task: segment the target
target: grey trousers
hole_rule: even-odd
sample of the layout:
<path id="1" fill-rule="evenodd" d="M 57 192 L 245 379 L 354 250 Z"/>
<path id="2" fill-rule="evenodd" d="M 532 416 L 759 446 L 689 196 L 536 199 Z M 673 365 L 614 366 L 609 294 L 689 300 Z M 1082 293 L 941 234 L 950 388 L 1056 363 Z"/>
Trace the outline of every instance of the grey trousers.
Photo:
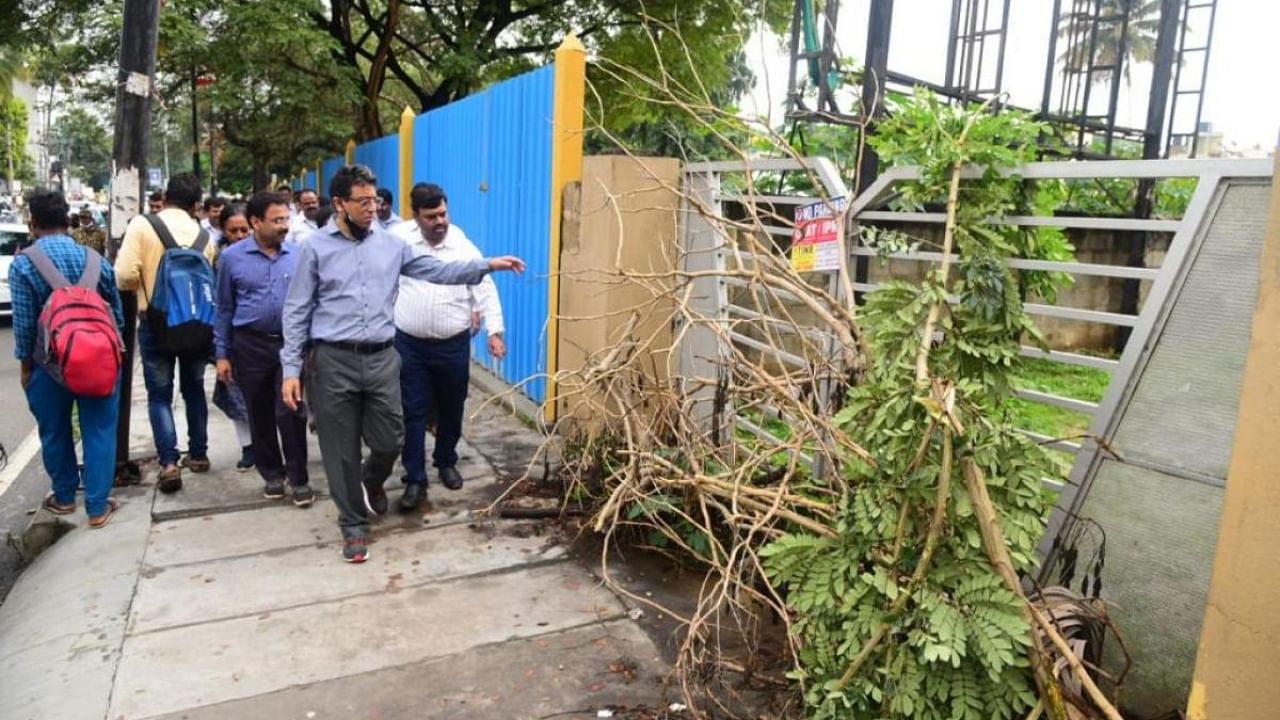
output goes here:
<path id="1" fill-rule="evenodd" d="M 322 459 L 331 495 L 339 512 L 339 525 L 345 536 L 369 533 L 369 522 L 361 485 L 366 479 L 370 485 L 380 486 L 390 474 L 403 445 L 404 429 L 399 379 L 400 358 L 393 347 L 368 355 L 318 343 L 312 353 L 307 385 L 309 407 L 315 419 Z M 369 456 L 362 461 L 362 442 L 369 447 Z"/>

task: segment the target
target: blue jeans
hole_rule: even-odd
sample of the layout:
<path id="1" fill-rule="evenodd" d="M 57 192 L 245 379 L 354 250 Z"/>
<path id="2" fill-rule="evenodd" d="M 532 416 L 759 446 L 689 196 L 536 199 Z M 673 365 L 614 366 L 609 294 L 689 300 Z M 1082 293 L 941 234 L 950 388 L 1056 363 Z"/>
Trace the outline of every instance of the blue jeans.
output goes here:
<path id="1" fill-rule="evenodd" d="M 145 321 L 138 326 L 138 344 L 142 360 L 143 375 L 148 398 L 148 412 L 161 467 L 176 464 L 179 458 L 176 429 L 173 415 L 174 377 L 175 362 L 178 367 L 180 390 L 185 404 L 189 438 L 188 455 L 197 458 L 206 458 L 208 449 L 207 429 L 208 417 L 208 405 L 203 384 L 205 371 L 208 361 L 207 357 L 181 358 L 158 347 L 158 342 Z"/>
<path id="2" fill-rule="evenodd" d="M 85 509 L 90 516 L 100 515 L 106 511 L 115 471 L 116 429 L 119 406 L 119 384 L 108 398 L 89 398 L 75 396 L 38 366 L 33 371 L 26 391 L 29 407 L 36 420 L 40 437 L 43 463 L 51 479 L 53 493 L 59 504 L 75 503 L 76 493 L 82 479 L 78 468 L 72 426 L 72 406 L 77 406 L 84 461 Z"/>
<path id="3" fill-rule="evenodd" d="M 436 428 L 433 463 L 436 468 L 455 467 L 458 457 L 455 449 L 460 437 L 469 381 L 470 345 L 471 335 L 465 332 L 455 337 L 441 340 L 419 338 L 397 331 L 394 344 L 401 358 L 400 379 L 405 431 L 402 461 L 408 483 L 426 483 L 425 450 L 425 435 L 428 416 L 434 409 Z"/>

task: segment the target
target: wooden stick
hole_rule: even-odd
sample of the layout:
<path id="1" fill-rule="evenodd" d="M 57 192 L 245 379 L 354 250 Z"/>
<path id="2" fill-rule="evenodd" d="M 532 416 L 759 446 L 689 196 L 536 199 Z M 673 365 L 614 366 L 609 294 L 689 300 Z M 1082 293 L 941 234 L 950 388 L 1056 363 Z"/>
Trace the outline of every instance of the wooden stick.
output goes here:
<path id="1" fill-rule="evenodd" d="M 990 560 L 1008 588 L 1022 600 L 1025 615 L 1032 626 L 1033 654 L 1031 658 L 1042 699 L 1046 701 L 1050 718 L 1066 720 L 1067 716 L 1060 688 L 1052 676 L 1048 661 L 1048 655 L 1039 636 L 1035 631 L 1035 626 L 1041 627 L 1078 677 L 1090 698 L 1109 720 L 1124 720 L 1098 687 L 1065 641 L 1053 626 L 1025 596 L 1013 566 L 994 506 L 987 491 L 985 479 L 980 469 L 970 457 L 963 461 L 966 486 L 973 502 L 975 514 L 980 526 L 984 547 Z"/>

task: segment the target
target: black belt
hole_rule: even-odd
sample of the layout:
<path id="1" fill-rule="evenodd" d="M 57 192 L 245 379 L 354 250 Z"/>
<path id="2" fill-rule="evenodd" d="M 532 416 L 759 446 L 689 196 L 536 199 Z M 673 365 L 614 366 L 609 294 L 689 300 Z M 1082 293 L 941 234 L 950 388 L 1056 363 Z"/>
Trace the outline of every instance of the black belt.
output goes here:
<path id="1" fill-rule="evenodd" d="M 384 342 L 376 343 L 363 343 L 339 341 L 315 340 L 316 344 L 323 345 L 344 350 L 362 355 L 371 355 L 393 347 L 395 340 L 388 340 Z"/>
<path id="2" fill-rule="evenodd" d="M 404 333 L 409 337 L 419 342 L 427 344 L 435 344 L 455 342 L 465 338 L 469 340 L 472 336 L 471 330 L 465 330 L 457 334 L 445 338 L 429 337 L 421 337 Z"/>
<path id="3" fill-rule="evenodd" d="M 250 326 L 240 326 L 234 328 L 234 332 L 238 333 L 242 333 L 256 337 L 269 340 L 278 341 L 283 340 L 283 335 L 280 333 L 271 333 L 259 330 Z"/>

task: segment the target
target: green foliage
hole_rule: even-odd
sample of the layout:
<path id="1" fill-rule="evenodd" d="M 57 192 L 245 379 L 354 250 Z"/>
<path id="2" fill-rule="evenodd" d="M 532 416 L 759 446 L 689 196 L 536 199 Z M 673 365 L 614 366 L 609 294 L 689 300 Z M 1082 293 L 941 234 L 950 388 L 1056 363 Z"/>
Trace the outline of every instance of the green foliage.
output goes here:
<path id="1" fill-rule="evenodd" d="M 1136 178 L 1105 178 L 1039 180 L 1036 184 L 1036 203 L 1047 212 L 1068 215 L 1086 215 L 1104 217 L 1131 217 L 1136 209 L 1141 184 Z M 1181 219 L 1197 184 L 1197 178 L 1166 178 L 1156 180 L 1151 188 L 1152 216 L 1160 218 Z M 1134 142 L 1116 139 L 1108 155 L 1117 159 L 1137 159 L 1142 157 L 1142 146 Z M 1102 139 L 1094 139 L 1089 146 L 1089 152 L 1099 155 L 1105 154 L 1106 148 Z"/>
<path id="2" fill-rule="evenodd" d="M 11 96 L 0 100 L 0 174 L 9 179 L 30 180 L 33 176 L 32 159 L 26 154 L 28 122 L 28 110 L 24 102 L 16 97 Z"/>
<path id="3" fill-rule="evenodd" d="M 1030 570 L 1052 501 L 1041 481 L 1055 470 L 1051 456 L 1005 423 L 1001 409 L 1012 394 L 1022 335 L 1037 332 L 1020 305 L 1024 292 L 1052 292 L 1056 276 L 1010 271 L 1004 262 L 1011 257 L 1061 259 L 1071 251 L 1064 241 L 1036 232 L 986 224 L 986 218 L 1017 212 L 1029 202 L 1023 183 L 998 171 L 1030 160 L 1040 126 L 1018 113 L 973 115 L 924 93 L 898 106 L 872 142 L 886 162 L 921 166 L 921 182 L 904 187 L 902 202 L 913 207 L 944 205 L 953 165 L 981 168 L 981 176 L 961 183 L 954 241 L 960 258 L 948 281 L 935 272 L 921 285 L 896 284 L 870 296 L 861 315 L 876 361 L 836 418 L 843 431 L 875 459 L 875 465 L 849 458 L 842 469 L 846 486 L 831 539 L 794 530 L 766 547 L 768 578 L 784 590 L 803 643 L 794 677 L 804 683 L 813 718 L 911 718 L 949 720 L 1023 717 L 1036 700 L 1027 652 L 1031 636 L 1015 596 L 994 571 L 982 546 L 980 527 L 959 472 L 961 460 L 973 462 L 983 473 L 1017 570 Z M 929 570 L 913 581 L 925 554 L 945 455 L 940 408 L 915 379 L 915 357 L 931 306 L 943 302 L 937 328 L 941 337 L 928 356 L 930 376 L 953 387 L 964 432 L 955 434 L 950 491 Z M 859 671 L 842 682 L 856 656 L 873 647 Z M 869 645 L 882 626 L 884 641 Z M 962 143 L 960 137 L 969 122 L 974 124 Z"/>
<path id="4" fill-rule="evenodd" d="M 317 5 L 311 0 L 277 0 L 227 3 L 219 0 L 169 0 L 161 13 L 157 50 L 156 102 L 153 106 L 153 134 L 169 136 L 172 171 L 188 170 L 193 141 L 207 153 L 211 134 L 217 147 L 230 148 L 222 184 L 245 188 L 266 183 L 268 172 L 292 173 L 299 163 L 332 153 L 343 146 L 353 127 L 352 107 L 357 101 L 353 67 L 334 62 L 335 43 L 309 20 Z M 118 63 L 121 1 L 87 3 L 80 0 L 56 0 L 33 8 L 27 32 L 54 38 L 53 42 L 33 50 L 38 81 L 59 88 L 79 106 L 111 107 L 115 100 L 114 66 Z M 191 136 L 192 71 L 217 81 L 196 90 L 195 99 L 201 123 L 196 139 Z M 147 164 L 161 166 L 163 145 L 152 145 Z M 64 22 L 69 13 L 74 13 L 75 23 Z"/>
<path id="5" fill-rule="evenodd" d="M 112 153 L 111 139 L 99 120 L 82 107 L 71 108 L 58 119 L 53 130 L 59 153 L 70 160 L 70 173 L 81 178 L 89 185 L 95 188 L 105 188 L 110 181 Z"/>
<path id="6" fill-rule="evenodd" d="M 593 13 L 604 14 L 619 25 L 616 32 L 592 33 L 584 40 L 599 58 L 588 69 L 589 86 L 586 107 L 591 129 L 586 136 L 587 152 L 610 152 L 620 145 L 635 153 L 674 156 L 690 160 L 725 159 L 735 146 L 746 147 L 751 138 L 738 121 L 720 115 L 733 112 L 738 101 L 756 82 L 746 63 L 744 45 L 761 20 L 776 31 L 786 26 L 793 4 L 784 0 L 745 2 L 741 0 L 708 0 L 694 5 L 662 0 L 638 5 L 628 2 L 593 3 Z M 685 110 L 674 106 L 673 102 L 685 103 Z"/>
<path id="7" fill-rule="evenodd" d="M 696 122 L 659 102 L 675 95 L 703 106 L 730 108 L 753 81 L 742 54 L 745 41 L 761 20 L 776 30 L 786 26 L 792 4 L 783 0 L 710 0 L 691 5 L 677 1 L 583 0 L 549 3 L 458 2 L 447 8 L 412 0 L 395 4 L 325 0 L 168 0 L 161 14 L 157 94 L 174 113 L 191 110 L 187 97 L 192 67 L 219 80 L 199 93 L 202 117 L 212 108 L 219 118 L 221 140 L 244 151 L 228 159 L 231 169 L 243 173 L 246 158 L 257 162 L 252 172 L 296 170 L 297 165 L 340 150 L 348 137 L 371 139 L 392 131 L 402 109 L 430 110 L 550 61 L 566 33 L 576 32 L 596 61 L 589 70 L 588 110 L 597 124 L 636 152 L 708 157 L 723 151 L 724 143 Z M 113 69 L 117 61 L 122 0 L 27 2 L 26 35 L 54 39 L 37 49 L 45 83 L 88 89 L 82 98 L 106 105 L 114 99 Z M 617 147 L 598 132 L 588 135 L 588 146 L 597 152 Z"/>

